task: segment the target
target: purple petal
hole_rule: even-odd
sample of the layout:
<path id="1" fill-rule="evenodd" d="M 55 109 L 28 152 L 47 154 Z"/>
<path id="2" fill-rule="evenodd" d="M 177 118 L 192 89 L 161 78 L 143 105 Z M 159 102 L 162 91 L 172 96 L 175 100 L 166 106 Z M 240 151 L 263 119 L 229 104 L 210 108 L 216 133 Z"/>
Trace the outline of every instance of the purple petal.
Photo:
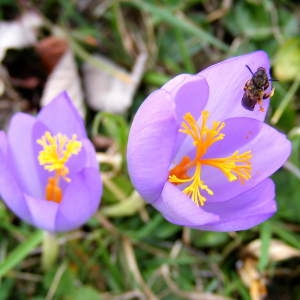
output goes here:
<path id="1" fill-rule="evenodd" d="M 12 154 L 12 158 L 15 164 L 16 174 L 21 185 L 21 189 L 30 195 L 37 197 L 42 197 L 42 190 L 41 179 L 38 172 L 38 161 L 37 157 L 33 151 L 32 130 L 35 122 L 34 118 L 26 114 L 18 113 L 12 119 L 8 131 L 8 142 L 10 146 Z"/>
<path id="2" fill-rule="evenodd" d="M 31 219 L 30 213 L 28 209 L 22 192 L 19 185 L 16 180 L 16 176 L 14 173 L 10 155 L 9 156 L 9 151 L 6 137 L 4 133 L 0 131 L 0 162 L 1 160 L 0 169 L 0 194 L 3 200 L 10 209 L 17 215 L 21 218 L 30 223 Z"/>
<path id="3" fill-rule="evenodd" d="M 202 207 L 198 206 L 188 197 L 172 184 L 168 182 L 165 185 L 160 198 L 152 204 L 156 209 L 160 211 L 167 220 L 172 223 L 184 226 L 194 227 L 219 221 L 219 217 L 213 212 L 206 212 Z"/>
<path id="4" fill-rule="evenodd" d="M 71 182 L 66 189 L 64 195 L 62 202 L 60 203 L 56 218 L 55 231 L 68 231 L 80 226 L 84 223 L 94 214 L 97 209 L 99 205 L 102 192 L 102 188 L 100 176 L 98 171 L 95 168 L 86 169 L 79 174 L 77 174 L 73 177 Z"/>
<path id="5" fill-rule="evenodd" d="M 270 176 L 283 165 L 289 156 L 291 151 L 291 142 L 285 138 L 287 137 L 276 130 L 262 122 L 260 132 L 248 143 L 238 149 L 241 153 L 250 150 L 252 151 L 253 156 L 251 160 L 252 164 L 252 177 L 242 185 L 239 181 L 229 182 L 227 179 L 218 169 L 212 167 L 206 166 L 203 167 L 203 180 L 214 192 L 214 196 L 208 196 L 210 202 L 224 201 L 236 196 L 259 184 L 262 181 Z M 232 141 L 234 143 L 233 138 Z"/>
<path id="6" fill-rule="evenodd" d="M 7 139 L 4 131 L 0 131 L 0 153 L 2 153 L 2 155 L 6 155 L 7 153 L 8 144 L 7 143 Z"/>
<path id="7" fill-rule="evenodd" d="M 96 155 L 95 150 L 93 144 L 87 139 L 83 139 L 85 140 L 82 140 L 84 151 L 85 149 L 85 163 L 84 163 L 86 168 L 90 167 L 93 168 L 99 169 L 99 164 L 96 159 Z"/>
<path id="8" fill-rule="evenodd" d="M 221 217 L 219 222 L 197 227 L 196 229 L 216 231 L 230 231 L 245 230 L 257 225 L 269 218 L 276 212 L 275 191 L 274 183 L 270 179 L 266 179 L 255 187 L 225 202 L 213 203 L 209 201 L 205 202 L 204 209 L 208 212 L 213 213 Z"/>
<path id="9" fill-rule="evenodd" d="M 263 127 L 263 123 L 259 121 L 249 118 L 232 118 L 224 121 L 225 122 L 225 126 L 221 132 L 225 135 L 224 139 L 216 142 L 209 148 L 204 158 L 210 158 L 225 157 L 230 155 L 238 149 L 247 144 L 254 139 Z"/>
<path id="10" fill-rule="evenodd" d="M 192 75 L 190 74 L 182 74 L 178 75 L 166 82 L 161 88 L 165 90 L 170 93 L 175 90 L 183 84 L 184 81 L 185 83 L 186 78 L 188 78 Z"/>
<path id="11" fill-rule="evenodd" d="M 179 127 L 182 124 L 184 115 L 187 113 L 191 113 L 196 120 L 200 118 L 201 112 L 205 106 L 208 100 L 209 93 L 209 89 L 207 83 L 205 79 L 194 75 L 186 76 L 185 75 L 185 79 L 181 86 L 176 87 L 176 91 L 172 91 L 172 97 L 174 100 L 176 107 L 176 113 L 178 125 Z M 186 147 L 192 147 L 191 138 L 184 134 L 178 132 L 175 149 L 176 153 L 176 157 L 182 157 L 186 150 Z"/>
<path id="12" fill-rule="evenodd" d="M 43 200 L 45 199 L 34 198 L 28 195 L 25 195 L 25 199 L 28 207 L 30 211 L 32 218 L 30 222 L 28 222 L 35 226 L 42 229 L 53 232 L 55 231 L 55 223 L 57 212 L 59 206 L 60 205 L 56 203 L 51 201 Z"/>
<path id="13" fill-rule="evenodd" d="M 39 228 L 53 232 L 72 230 L 86 222 L 97 209 L 102 192 L 102 188 L 100 176 L 97 170 L 90 168 L 92 169 L 87 169 L 78 174 L 73 177 L 71 182 L 66 189 L 62 202 L 59 204 L 49 201 L 43 199 L 35 198 L 25 195 L 25 200 L 30 212 L 31 219 L 25 219 L 26 221 Z M 21 215 L 20 217 L 24 219 Z"/>
<path id="14" fill-rule="evenodd" d="M 207 103 L 208 99 L 209 91 L 208 85 L 205 79 L 200 77 L 196 75 L 180 75 L 175 78 L 170 82 L 177 81 L 177 77 L 180 77 L 180 82 L 177 86 L 173 86 L 173 90 L 169 90 L 171 97 L 174 101 L 176 106 L 176 113 L 179 124 L 183 121 L 183 116 L 188 112 L 192 114 L 196 120 L 198 119 L 203 109 Z M 165 85 L 161 88 L 165 90 Z M 166 86 L 170 87 L 171 83 Z"/>
<path id="15" fill-rule="evenodd" d="M 63 92 L 55 98 L 46 106 L 42 109 L 38 115 L 37 120 L 45 124 L 46 128 L 47 126 L 53 134 L 62 133 L 70 137 L 75 133 L 79 139 L 86 138 L 86 134 L 84 125 L 83 121 L 66 92 Z"/>
<path id="16" fill-rule="evenodd" d="M 197 74 L 206 78 L 210 89 L 210 99 L 205 109 L 214 113 L 214 119 L 219 120 L 224 120 L 225 118 L 238 117 L 246 117 L 255 118 L 259 120 L 264 120 L 267 110 L 269 104 L 269 100 L 264 100 L 264 104 L 265 112 L 258 111 L 258 107 L 256 106 L 254 111 L 249 111 L 240 104 L 244 93 L 243 89 L 245 84 L 252 76 L 250 72 L 246 67 L 247 64 L 254 73 L 258 67 L 264 67 L 268 72 L 270 68 L 269 60 L 267 54 L 263 51 L 257 51 L 248 54 L 228 59 L 205 69 Z"/>
<path id="17" fill-rule="evenodd" d="M 134 185 L 141 195 L 149 202 L 156 200 L 159 196 L 168 177 L 169 168 L 174 151 L 178 129 L 175 113 L 175 106 L 169 94 L 163 90 L 159 90 L 152 93 L 144 102 L 139 109 L 133 121 L 129 135 L 127 152 L 128 168 L 129 174 Z"/>

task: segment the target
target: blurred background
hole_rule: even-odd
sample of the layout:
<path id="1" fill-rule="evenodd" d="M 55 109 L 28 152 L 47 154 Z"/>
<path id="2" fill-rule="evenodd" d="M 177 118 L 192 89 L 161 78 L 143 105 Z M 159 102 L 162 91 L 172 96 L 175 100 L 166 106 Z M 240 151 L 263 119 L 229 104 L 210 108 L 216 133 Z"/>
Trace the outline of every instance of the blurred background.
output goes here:
<path id="1" fill-rule="evenodd" d="M 88 133 L 95 146 L 103 175 L 104 191 L 101 208 L 83 227 L 75 231 L 57 235 L 50 243 L 44 233 L 20 221 L 0 201 L 0 299 L 62 299 L 115 300 L 138 299 L 189 299 L 212 300 L 235 299 L 300 299 L 300 73 L 300 3 L 290 0 L 251 0 L 245 1 L 219 0 L 123 0 L 84 0 L 70 1 L 58 0 L 26 1 L 0 0 L 0 129 L 5 130 L 12 115 L 19 111 L 35 114 L 62 90 L 67 90 L 85 121 Z M 267 122 L 286 134 L 293 143 L 293 152 L 288 162 L 272 177 L 276 183 L 278 213 L 264 224 L 247 231 L 227 233 L 202 232 L 170 224 L 157 212 L 145 203 L 134 190 L 127 174 L 125 155 L 128 131 L 135 112 L 148 94 L 176 75 L 182 73 L 195 73 L 212 64 L 229 57 L 256 50 L 265 49 L 271 59 L 275 91 L 268 114 Z"/>

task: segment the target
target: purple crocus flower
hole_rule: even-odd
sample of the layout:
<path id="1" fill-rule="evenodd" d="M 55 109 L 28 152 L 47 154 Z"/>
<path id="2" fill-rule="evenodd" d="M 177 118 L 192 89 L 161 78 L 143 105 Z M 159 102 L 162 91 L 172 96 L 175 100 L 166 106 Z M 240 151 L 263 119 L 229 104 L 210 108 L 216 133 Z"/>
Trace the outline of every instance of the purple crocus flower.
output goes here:
<path id="1" fill-rule="evenodd" d="M 265 52 L 258 51 L 229 59 L 214 65 L 195 75 L 184 74 L 177 76 L 149 95 L 139 109 L 133 121 L 129 136 L 127 157 L 129 173 L 134 186 L 144 199 L 162 213 L 167 220 L 173 223 L 202 230 L 223 231 L 244 230 L 261 223 L 274 214 L 276 210 L 274 182 L 269 178 L 287 159 L 291 150 L 291 145 L 284 135 L 263 122 L 269 103 L 269 99 L 264 100 L 252 111 L 245 109 L 241 103 L 246 83 L 252 76 L 246 64 L 255 72 L 260 66 L 269 71 L 269 60 Z M 266 92 L 270 92 L 271 84 Z"/>
<path id="2" fill-rule="evenodd" d="M 11 210 L 23 220 L 39 228 L 53 232 L 68 231 L 80 226 L 94 214 L 99 204 L 102 191 L 102 186 L 94 149 L 86 134 L 83 122 L 66 93 L 61 93 L 48 105 L 42 109 L 36 118 L 25 113 L 17 113 L 12 119 L 7 134 L 0 132 L 0 194 L 4 201 Z"/>

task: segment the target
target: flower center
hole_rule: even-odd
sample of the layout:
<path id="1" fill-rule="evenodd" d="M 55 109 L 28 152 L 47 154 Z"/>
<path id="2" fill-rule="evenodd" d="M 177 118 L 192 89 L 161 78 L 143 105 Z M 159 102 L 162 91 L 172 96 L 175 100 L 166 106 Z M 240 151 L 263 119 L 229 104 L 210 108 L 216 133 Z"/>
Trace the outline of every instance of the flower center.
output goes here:
<path id="1" fill-rule="evenodd" d="M 72 181 L 67 176 L 69 173 L 69 169 L 66 165 L 71 156 L 79 153 L 82 147 L 82 143 L 77 140 L 77 136 L 74 134 L 71 139 L 64 135 L 59 133 L 53 137 L 48 131 L 36 142 L 44 148 L 40 151 L 38 156 L 39 164 L 43 166 L 45 170 L 50 172 L 54 172 L 54 176 L 48 178 L 48 182 L 45 189 L 45 196 L 46 200 L 55 202 L 60 203 L 62 199 L 62 191 L 59 185 L 60 178 L 62 178 L 67 182 Z"/>
<path id="2" fill-rule="evenodd" d="M 225 125 L 225 122 L 214 121 L 210 129 L 207 126 L 207 122 L 209 115 L 209 111 L 202 111 L 201 116 L 201 121 L 200 126 L 190 113 L 186 113 L 183 118 L 184 120 L 179 131 L 190 136 L 196 149 L 195 157 L 184 156 L 178 164 L 169 171 L 169 182 L 177 185 L 184 184 L 187 186 L 182 191 L 192 199 L 197 206 L 203 206 L 206 200 L 206 198 L 201 194 L 201 190 L 206 192 L 210 195 L 214 194 L 212 190 L 201 180 L 201 170 L 203 165 L 211 166 L 219 169 L 227 178 L 230 182 L 238 180 L 242 183 L 251 178 L 251 174 L 252 166 L 250 161 L 252 157 L 251 150 L 240 154 L 239 151 L 235 151 L 232 155 L 222 158 L 203 158 L 209 148 L 216 142 L 224 139 L 225 134 L 221 132 Z M 191 171 L 193 171 L 193 176 L 189 175 Z"/>

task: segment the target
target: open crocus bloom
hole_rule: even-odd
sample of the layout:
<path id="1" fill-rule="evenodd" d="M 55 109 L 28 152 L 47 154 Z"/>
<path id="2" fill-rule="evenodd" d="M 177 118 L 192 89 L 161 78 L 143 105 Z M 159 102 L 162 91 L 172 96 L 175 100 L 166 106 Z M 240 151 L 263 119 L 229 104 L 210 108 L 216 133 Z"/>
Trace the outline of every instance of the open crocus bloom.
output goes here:
<path id="1" fill-rule="evenodd" d="M 39 228 L 54 232 L 71 230 L 81 225 L 88 220 L 97 209 L 99 204 L 102 191 L 102 186 L 94 149 L 91 143 L 87 138 L 83 122 L 66 93 L 61 93 L 48 105 L 42 109 L 36 118 L 25 113 L 17 113 L 12 119 L 7 134 L 0 132 L 0 194 L 6 204 L 14 213 L 27 222 Z"/>
<path id="2" fill-rule="evenodd" d="M 264 111 L 257 106 L 253 112 L 246 109 L 241 105 L 245 84 L 252 76 L 246 65 L 255 71 L 258 67 L 270 68 L 267 55 L 262 51 L 258 51 L 229 59 L 208 68 L 196 75 L 182 74 L 172 79 L 160 89 L 150 94 L 139 109 L 133 121 L 129 136 L 127 157 L 129 173 L 134 186 L 144 199 L 162 213 L 167 220 L 173 223 L 203 230 L 224 231 L 244 230 L 259 224 L 275 213 L 276 209 L 274 184 L 268 177 L 284 164 L 291 152 L 291 145 L 285 136 L 263 122 L 270 99 L 263 100 Z"/>

